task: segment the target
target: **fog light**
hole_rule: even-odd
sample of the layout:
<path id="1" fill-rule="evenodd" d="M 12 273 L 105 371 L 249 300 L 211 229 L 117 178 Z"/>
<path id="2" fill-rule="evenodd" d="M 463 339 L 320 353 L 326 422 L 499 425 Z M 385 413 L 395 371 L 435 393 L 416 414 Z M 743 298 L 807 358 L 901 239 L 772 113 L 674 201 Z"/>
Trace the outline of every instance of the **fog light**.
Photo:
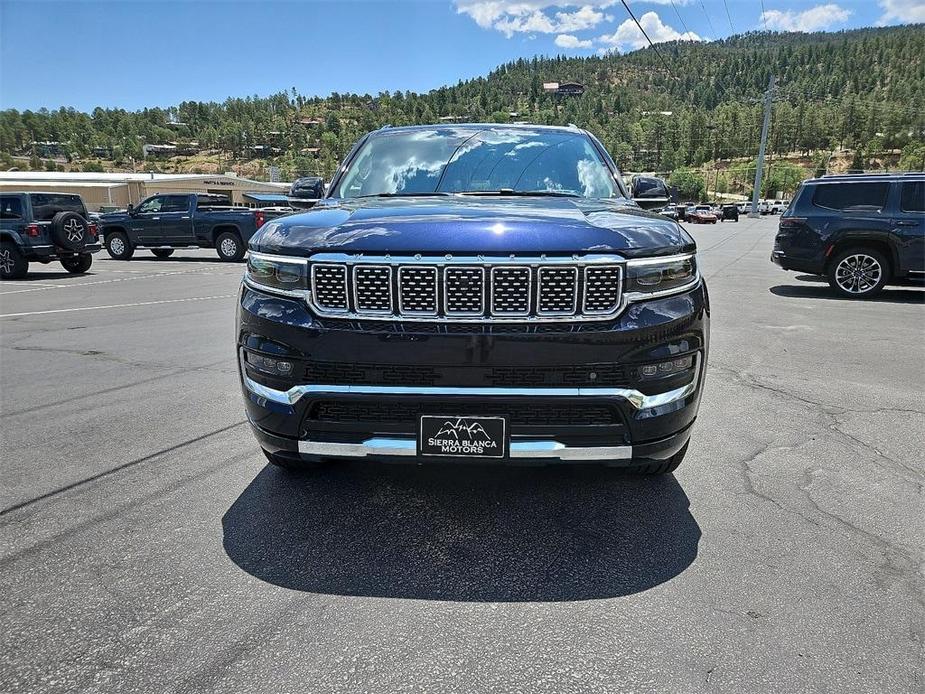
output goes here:
<path id="1" fill-rule="evenodd" d="M 293 369 L 293 363 L 288 361 L 275 359 L 258 354 L 246 352 L 246 360 L 250 365 L 259 370 L 267 373 L 279 375 L 290 375 Z"/>
<path id="2" fill-rule="evenodd" d="M 694 363 L 694 355 L 684 356 L 658 363 L 642 365 L 640 369 L 641 378 L 645 379 L 675 375 L 685 371 L 691 369 Z"/>

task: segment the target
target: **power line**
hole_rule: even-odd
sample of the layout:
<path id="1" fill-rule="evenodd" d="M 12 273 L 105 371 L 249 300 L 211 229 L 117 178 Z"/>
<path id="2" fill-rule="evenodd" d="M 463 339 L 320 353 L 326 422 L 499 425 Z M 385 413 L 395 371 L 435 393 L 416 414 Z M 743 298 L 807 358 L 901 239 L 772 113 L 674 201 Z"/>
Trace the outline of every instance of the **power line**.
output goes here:
<path id="1" fill-rule="evenodd" d="M 731 31 L 735 34 L 735 28 L 734 28 L 731 16 L 728 5 L 727 0 L 723 0 L 724 5 Z"/>
<path id="2" fill-rule="evenodd" d="M 622 4 L 649 44 L 658 56 L 668 71 L 672 79 L 676 79 L 670 66 L 662 54 L 651 40 L 631 10 L 626 0 L 621 0 Z"/>
<path id="3" fill-rule="evenodd" d="M 676 5 L 675 4 L 674 0 L 669 0 L 672 6 L 686 35 L 691 35 L 691 33 L 683 19 Z"/>
<path id="4" fill-rule="evenodd" d="M 715 40 L 719 38 L 713 26 L 709 15 L 706 10 L 703 0 L 700 0 L 700 3 L 710 29 L 712 39 Z"/>

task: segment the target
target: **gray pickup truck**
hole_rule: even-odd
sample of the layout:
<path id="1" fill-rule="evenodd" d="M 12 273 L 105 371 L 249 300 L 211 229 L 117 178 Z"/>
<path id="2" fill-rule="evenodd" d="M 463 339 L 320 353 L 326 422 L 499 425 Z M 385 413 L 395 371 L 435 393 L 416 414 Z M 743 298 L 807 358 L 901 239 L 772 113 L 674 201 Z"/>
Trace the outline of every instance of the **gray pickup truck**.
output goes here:
<path id="1" fill-rule="evenodd" d="M 150 249 L 157 258 L 167 258 L 178 248 L 192 247 L 215 248 L 222 261 L 240 261 L 244 258 L 248 241 L 269 217 L 264 211 L 232 207 L 227 197 L 221 195 L 172 193 L 155 195 L 144 200 L 136 207 L 129 205 L 127 211 L 101 215 L 99 219 L 100 229 L 107 250 L 112 259 L 129 260 L 138 248 Z"/>

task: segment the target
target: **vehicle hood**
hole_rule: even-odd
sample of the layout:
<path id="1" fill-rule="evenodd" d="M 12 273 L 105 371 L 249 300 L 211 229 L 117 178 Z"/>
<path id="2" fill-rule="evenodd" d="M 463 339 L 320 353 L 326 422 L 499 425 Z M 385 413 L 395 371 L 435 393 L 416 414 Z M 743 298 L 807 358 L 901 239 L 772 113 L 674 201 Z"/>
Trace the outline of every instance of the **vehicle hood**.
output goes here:
<path id="1" fill-rule="evenodd" d="M 452 254 L 456 255 L 601 253 L 616 252 L 627 257 L 676 253 L 694 249 L 694 241 L 677 223 L 660 215 L 643 211 L 630 201 L 556 197 L 488 197 L 457 196 L 434 198 L 376 198 L 324 201 L 308 212 L 267 222 L 250 241 L 250 249 L 261 252 L 302 256 L 318 252 L 332 252 L 356 254 Z"/>
<path id="2" fill-rule="evenodd" d="M 117 211 L 113 212 L 105 213 L 99 215 L 99 222 L 104 223 L 114 221 L 121 221 L 126 219 L 130 217 L 127 211 Z"/>

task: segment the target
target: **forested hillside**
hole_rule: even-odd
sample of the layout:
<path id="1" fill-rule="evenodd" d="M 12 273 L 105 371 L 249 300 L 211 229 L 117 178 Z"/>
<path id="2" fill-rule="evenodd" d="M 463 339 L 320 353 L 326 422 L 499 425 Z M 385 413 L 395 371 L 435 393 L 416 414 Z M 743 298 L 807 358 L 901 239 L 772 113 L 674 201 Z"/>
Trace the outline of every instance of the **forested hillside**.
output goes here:
<path id="1" fill-rule="evenodd" d="M 824 159 L 836 148 L 850 149 L 859 167 L 884 152 L 905 150 L 902 165 L 921 169 L 925 128 L 925 32 L 922 25 L 810 34 L 752 33 L 710 43 L 670 43 L 657 46 L 668 65 L 650 48 L 623 55 L 577 58 L 532 58 L 504 65 L 487 75 L 426 93 L 333 94 L 325 98 L 307 98 L 293 91 L 265 97 L 229 98 L 223 103 L 185 102 L 169 108 L 154 107 L 135 112 L 98 108 L 88 114 L 69 109 L 0 112 L 0 155 L 7 166 L 98 170 L 102 167 L 118 169 L 213 171 L 250 163 L 249 174 L 265 174 L 267 164 L 279 165 L 285 178 L 316 172 L 328 177 L 351 144 L 363 133 L 380 126 L 432 122 L 453 117 L 467 121 L 526 121 L 557 124 L 576 123 L 598 134 L 626 170 L 668 171 L 719 159 L 754 156 L 760 133 L 762 95 L 772 74 L 779 79 L 770 140 L 772 154 L 794 153 Z M 580 82 L 587 88 L 581 97 L 554 96 L 543 91 L 543 81 Z M 186 157 L 143 155 L 143 145 L 170 143 Z"/>

